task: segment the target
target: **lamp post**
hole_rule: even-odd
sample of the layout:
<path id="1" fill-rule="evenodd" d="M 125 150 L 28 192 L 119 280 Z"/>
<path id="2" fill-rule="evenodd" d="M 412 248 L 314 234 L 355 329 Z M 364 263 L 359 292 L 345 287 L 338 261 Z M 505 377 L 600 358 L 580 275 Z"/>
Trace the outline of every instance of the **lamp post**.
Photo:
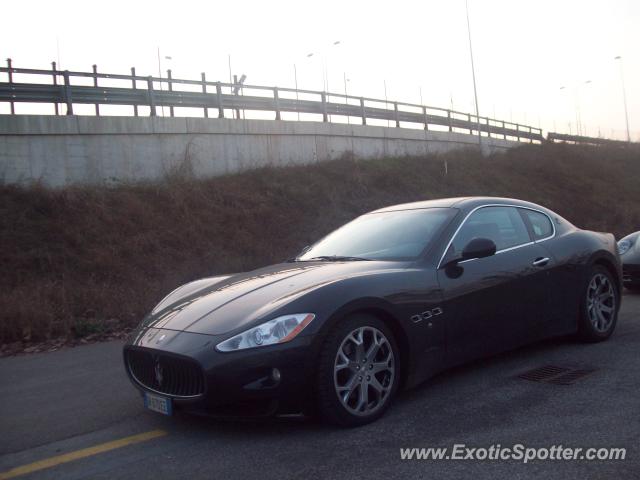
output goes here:
<path id="1" fill-rule="evenodd" d="M 297 76 L 297 68 L 295 63 L 293 64 L 294 70 L 294 77 L 296 96 L 296 104 L 297 116 L 297 120 L 300 121 L 300 115 L 298 103 L 299 101 L 298 85 Z"/>
<path id="2" fill-rule="evenodd" d="M 383 80 L 384 89 L 385 105 L 385 109 L 388 109 L 387 89 L 386 79 Z M 391 120 L 387 119 L 387 126 L 390 127 L 390 121 Z"/>
<path id="3" fill-rule="evenodd" d="M 343 72 L 344 91 L 345 99 L 345 103 L 348 107 L 349 103 L 348 102 L 347 81 L 348 82 L 351 80 L 347 78 L 346 73 L 347 72 Z M 351 116 L 347 115 L 347 119 L 349 126 L 350 124 L 350 117 Z"/>
<path id="4" fill-rule="evenodd" d="M 325 91 L 329 92 L 329 80 L 328 63 L 327 56 L 328 48 L 327 48 L 324 53 L 324 63 L 325 81 L 326 83 L 325 87 Z M 332 43 L 329 47 L 329 48 L 335 46 L 341 45 L 341 41 L 337 40 Z"/>
<path id="5" fill-rule="evenodd" d="M 336 40 L 324 49 L 319 51 L 314 51 L 307 54 L 304 58 L 310 58 L 319 55 L 321 60 L 322 74 L 322 83 L 324 91 L 328 93 L 329 85 L 328 77 L 327 58 L 327 53 L 330 47 L 341 45 L 343 43 L 339 40 Z"/>
<path id="6" fill-rule="evenodd" d="M 327 101 L 329 101 L 329 83 L 328 64 L 327 60 L 328 52 L 331 47 L 337 46 L 343 43 L 339 40 L 334 41 L 322 51 L 321 56 L 322 67 L 323 73 L 323 88 L 326 94 Z M 307 57 L 311 57 L 315 55 L 315 52 L 313 52 L 309 54 L 308 53 Z M 329 115 L 329 122 L 331 122 L 331 115 Z"/>
<path id="7" fill-rule="evenodd" d="M 231 54 L 229 52 L 228 57 L 228 66 L 229 80 L 229 84 L 233 86 L 232 66 L 231 58 Z M 232 110 L 232 117 L 235 118 L 236 118 L 236 111 L 234 110 Z"/>
<path id="8" fill-rule="evenodd" d="M 160 88 L 161 92 L 163 90 L 162 75 L 162 68 L 161 57 L 160 48 L 158 45 L 157 50 L 158 74 L 158 76 L 160 80 Z M 170 61 L 172 60 L 172 56 L 164 56 L 164 60 Z M 162 112 L 162 116 L 164 117 L 165 115 L 164 104 L 161 108 Z"/>
<path id="9" fill-rule="evenodd" d="M 583 135 L 588 136 L 588 129 L 586 125 L 582 123 L 582 118 L 581 120 L 581 126 Z M 586 86 L 591 84 L 593 82 L 590 80 L 588 80 L 583 82 L 583 86 Z M 581 97 L 578 97 L 578 102 L 580 101 L 579 98 Z"/>
<path id="10" fill-rule="evenodd" d="M 631 143 L 629 124 L 629 120 L 627 106 L 626 93 L 624 79 L 623 63 L 622 56 L 617 55 L 613 60 L 619 60 L 620 64 L 620 73 L 622 90 L 624 105 L 625 116 L 627 136 L 627 141 Z"/>
<path id="11" fill-rule="evenodd" d="M 298 122 L 300 119 L 300 113 L 298 109 L 299 96 L 298 89 L 298 88 L 297 65 L 295 61 L 293 65 L 294 71 L 294 79 L 296 94 L 296 101 L 297 117 Z M 305 56 L 305 58 L 309 58 L 313 56 L 314 54 L 315 53 L 310 53 Z"/>
<path id="12" fill-rule="evenodd" d="M 478 137 L 478 143 L 481 148 L 482 141 L 479 111 L 477 90 L 475 73 L 474 60 L 472 46 L 472 40 L 470 28 L 469 12 L 468 5 L 468 0 L 465 0 L 466 14 L 470 55 L 473 84 L 475 104 L 476 115 L 477 119 Z"/>
<path id="13" fill-rule="evenodd" d="M 572 86 L 574 97 L 574 104 L 576 124 L 576 135 L 580 136 L 584 134 L 581 114 L 580 101 L 580 92 L 579 90 L 582 85 L 589 85 L 593 82 L 591 80 L 587 80 L 582 83 Z M 561 86 L 559 91 L 570 90 L 565 86 Z"/>
<path id="14" fill-rule="evenodd" d="M 320 55 L 315 51 L 306 54 L 303 60 L 313 57 L 320 57 L 322 72 L 322 87 L 325 92 L 328 93 L 329 86 L 328 82 L 327 63 L 326 56 L 327 58 L 327 51 L 330 47 L 340 45 L 342 43 L 339 39 L 330 44 L 326 49 L 321 51 Z M 294 79 L 296 94 L 296 105 L 299 100 L 298 88 L 297 67 L 297 61 L 293 62 L 294 75 Z M 300 113 L 298 110 L 297 115 L 298 120 L 300 120 Z M 329 118 L 330 121 L 330 115 Z"/>
<path id="15" fill-rule="evenodd" d="M 576 129 L 576 135 L 580 135 L 580 116 L 578 107 L 578 103 L 576 100 L 575 95 L 575 91 L 574 93 L 574 107 L 575 111 Z M 564 86 L 560 86 L 560 91 L 569 90 Z M 571 122 L 569 122 L 569 125 L 570 135 L 572 134 L 571 127 Z"/>

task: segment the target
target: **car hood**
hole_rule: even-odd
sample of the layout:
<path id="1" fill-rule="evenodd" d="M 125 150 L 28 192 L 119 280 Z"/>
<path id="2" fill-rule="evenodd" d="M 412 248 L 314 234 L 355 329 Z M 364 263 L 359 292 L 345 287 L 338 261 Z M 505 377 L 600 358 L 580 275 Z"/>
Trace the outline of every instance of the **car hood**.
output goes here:
<path id="1" fill-rule="evenodd" d="M 399 266 L 393 262 L 367 261 L 347 262 L 301 262 L 280 264 L 244 273 L 227 276 L 206 278 L 185 285 L 175 290 L 161 301 L 145 319 L 142 326 L 213 335 L 222 335 L 240 328 L 249 326 L 254 320 L 265 318 L 277 309 L 315 289 L 348 277 L 367 275 L 374 272 Z"/>

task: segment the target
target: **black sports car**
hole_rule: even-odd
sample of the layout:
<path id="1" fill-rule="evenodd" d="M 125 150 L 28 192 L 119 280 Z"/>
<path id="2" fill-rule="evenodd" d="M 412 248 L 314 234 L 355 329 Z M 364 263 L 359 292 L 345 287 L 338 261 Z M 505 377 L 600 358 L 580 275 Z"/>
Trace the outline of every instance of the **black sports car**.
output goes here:
<path id="1" fill-rule="evenodd" d="M 132 383 L 142 391 L 146 407 L 167 414 L 177 410 L 223 415 L 262 415 L 304 412 L 320 414 L 325 420 L 342 425 L 361 425 L 382 416 L 398 389 L 414 386 L 445 368 L 552 336 L 574 334 L 589 342 L 606 340 L 614 330 L 619 309 L 622 272 L 614 235 L 581 230 L 545 207 L 513 199 L 472 197 L 427 201 L 389 207 L 360 216 L 304 250 L 293 260 L 246 273 L 201 279 L 178 288 L 161 301 L 145 319 L 124 348 L 124 362 Z"/>
<path id="2" fill-rule="evenodd" d="M 626 288 L 636 291 L 640 291 L 640 231 L 626 236 L 618 242 L 618 249 L 623 266 L 623 283 Z"/>

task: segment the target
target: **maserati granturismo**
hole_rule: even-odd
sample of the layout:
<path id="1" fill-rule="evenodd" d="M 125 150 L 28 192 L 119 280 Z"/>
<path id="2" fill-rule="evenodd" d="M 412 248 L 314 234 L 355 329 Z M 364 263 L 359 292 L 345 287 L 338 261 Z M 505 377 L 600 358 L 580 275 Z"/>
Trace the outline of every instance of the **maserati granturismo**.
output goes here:
<path id="1" fill-rule="evenodd" d="M 249 272 L 209 277 L 188 283 L 171 292 L 145 317 L 124 348 L 125 371 L 142 394 L 146 408 L 168 415 L 178 411 L 219 415 L 262 415 L 307 413 L 342 426 L 358 426 L 379 418 L 389 407 L 397 391 L 415 386 L 444 369 L 553 336 L 575 335 L 587 342 L 605 341 L 614 331 L 621 300 L 622 271 L 615 238 L 611 234 L 582 230 L 547 208 L 517 199 L 470 197 L 426 201 L 387 207 L 360 216 L 305 249 L 293 259 Z"/>

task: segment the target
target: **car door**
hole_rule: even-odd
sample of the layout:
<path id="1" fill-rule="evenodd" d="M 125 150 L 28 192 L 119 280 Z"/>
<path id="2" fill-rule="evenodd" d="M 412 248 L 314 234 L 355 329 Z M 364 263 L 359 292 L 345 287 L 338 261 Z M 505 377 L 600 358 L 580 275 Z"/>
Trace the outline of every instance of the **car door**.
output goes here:
<path id="1" fill-rule="evenodd" d="M 496 254 L 488 257 L 464 261 L 448 267 L 441 266 L 438 270 L 438 279 L 443 295 L 443 308 L 446 313 L 447 359 L 451 365 L 511 348 L 526 341 L 531 329 L 542 310 L 549 288 L 545 271 L 551 259 L 544 248 L 534 242 L 522 217 L 514 206 L 485 206 L 477 209 L 467 217 L 452 239 L 441 265 L 445 265 L 451 258 L 458 257 L 468 242 L 474 238 L 490 238 L 496 245 Z"/>
<path id="2" fill-rule="evenodd" d="M 552 247 L 552 243 L 556 233 L 555 226 L 550 216 L 543 212 L 528 208 L 518 208 L 529 229 L 531 236 L 536 243 L 543 247 L 549 260 L 544 266 L 538 268 L 545 274 L 540 276 L 540 281 L 545 282 L 548 290 L 544 300 L 540 305 L 540 312 L 532 321 L 529 332 L 532 335 L 540 337 L 547 336 L 564 332 L 575 322 L 575 306 L 578 300 L 572 301 L 571 292 L 576 291 L 576 283 L 575 266 L 570 263 L 564 262 L 555 257 Z"/>

